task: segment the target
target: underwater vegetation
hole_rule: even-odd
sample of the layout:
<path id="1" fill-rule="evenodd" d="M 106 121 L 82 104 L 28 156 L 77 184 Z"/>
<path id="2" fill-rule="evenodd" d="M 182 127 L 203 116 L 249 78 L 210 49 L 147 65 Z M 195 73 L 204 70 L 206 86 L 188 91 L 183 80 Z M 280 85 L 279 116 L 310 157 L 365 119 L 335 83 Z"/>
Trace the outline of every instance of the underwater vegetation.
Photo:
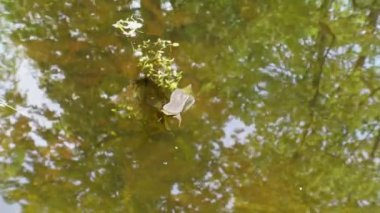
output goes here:
<path id="1" fill-rule="evenodd" d="M 178 70 L 178 68 L 173 58 L 168 55 L 172 48 L 178 47 L 180 44 L 159 38 L 153 42 L 149 39 L 143 40 L 141 43 L 137 44 L 137 48 L 133 48 L 134 54 L 139 60 L 138 65 L 141 70 L 139 78 L 146 78 L 159 87 L 163 92 L 167 91 L 171 92 L 170 101 L 166 104 L 165 104 L 161 110 L 165 115 L 175 117 L 180 125 L 182 120 L 181 113 L 188 110 L 195 102 L 193 95 L 192 97 L 191 85 L 189 85 L 183 89 L 178 88 L 179 83 L 182 78 L 182 72 Z M 132 16 L 123 20 L 119 20 L 114 24 L 112 26 L 120 30 L 123 34 L 125 36 L 130 39 L 136 37 L 138 33 L 142 33 L 138 30 L 143 27 L 142 19 Z M 131 40 L 132 46 L 136 46 L 135 41 Z"/>
<path id="2" fill-rule="evenodd" d="M 380 40 L 380 0 L 322 0 L 318 1 L 234 0 L 160 0 L 97 1 L 0 0 L 0 97 L 4 99 L 0 108 L 0 210 L 7 212 L 2 205 L 19 206 L 19 212 L 249 212 L 380 212 L 380 74 L 379 70 Z M 124 32 L 111 26 L 116 22 L 133 14 L 132 22 L 120 22 Z M 185 89 L 190 83 L 196 94 L 187 96 Z M 3 104 L 27 113 L 27 117 Z M 181 129 L 177 127 L 179 114 L 182 119 Z"/>

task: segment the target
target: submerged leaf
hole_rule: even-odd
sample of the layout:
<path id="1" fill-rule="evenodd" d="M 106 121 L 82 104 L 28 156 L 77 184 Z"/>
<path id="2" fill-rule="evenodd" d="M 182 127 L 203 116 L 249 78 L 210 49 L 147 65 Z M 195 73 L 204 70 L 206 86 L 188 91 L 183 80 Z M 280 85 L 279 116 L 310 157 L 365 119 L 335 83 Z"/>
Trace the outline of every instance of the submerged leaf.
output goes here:
<path id="1" fill-rule="evenodd" d="M 180 113 L 181 113 L 188 110 L 195 102 L 195 100 L 193 96 L 187 91 L 189 88 L 190 87 L 186 87 L 186 89 L 175 89 L 172 94 L 171 94 L 169 103 L 165 104 L 163 107 L 162 112 L 166 115 L 175 117 L 179 122 L 179 126 L 181 123 L 181 117 Z"/>

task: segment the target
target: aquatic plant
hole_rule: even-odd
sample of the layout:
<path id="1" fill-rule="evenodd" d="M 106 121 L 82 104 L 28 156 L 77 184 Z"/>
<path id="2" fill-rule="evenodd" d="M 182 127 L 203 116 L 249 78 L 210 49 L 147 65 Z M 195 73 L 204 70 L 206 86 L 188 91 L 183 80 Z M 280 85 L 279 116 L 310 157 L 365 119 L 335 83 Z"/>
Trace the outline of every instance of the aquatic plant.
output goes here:
<path id="1" fill-rule="evenodd" d="M 154 42 L 149 40 L 143 41 L 143 43 L 138 45 L 137 53 L 141 55 L 139 59 L 139 65 L 148 78 L 150 79 L 160 87 L 172 91 L 177 88 L 178 84 L 182 77 L 182 72 L 178 71 L 174 59 L 167 56 L 168 49 L 179 46 L 179 43 L 174 43 L 169 40 L 156 39 L 158 40 Z"/>
<path id="2" fill-rule="evenodd" d="M 132 16 L 128 18 L 127 18 L 124 20 L 119 20 L 114 24 L 112 26 L 122 31 L 123 34 L 127 37 L 135 37 L 137 34 L 137 30 L 139 29 L 143 26 L 141 22 L 142 22 L 142 20 L 138 18 Z"/>
<path id="3" fill-rule="evenodd" d="M 169 54 L 174 47 L 179 47 L 178 43 L 159 38 L 155 41 L 145 40 L 138 44 L 136 50 L 134 47 L 136 46 L 135 42 L 131 40 L 132 45 L 135 56 L 139 58 L 138 66 L 142 72 L 142 76 L 146 77 L 164 91 L 171 91 L 170 101 L 161 108 L 161 111 L 164 115 L 173 117 L 177 119 L 180 125 L 182 120 L 181 113 L 189 109 L 194 104 L 195 100 L 191 93 L 191 85 L 179 90 L 178 85 L 182 77 L 182 72 L 178 70 L 178 68 L 174 61 L 174 58 L 170 57 Z M 127 37 L 131 38 L 136 36 L 139 29 L 143 27 L 142 19 L 131 16 L 124 20 L 117 21 L 113 26 L 121 31 Z M 165 126 L 167 127 L 165 117 Z"/>
<path id="4" fill-rule="evenodd" d="M 138 66 L 142 70 L 142 74 L 151 80 L 160 87 L 166 90 L 172 91 L 177 88 L 178 84 L 182 77 L 182 72 L 178 71 L 178 68 L 175 63 L 173 58 L 168 55 L 173 47 L 178 47 L 179 44 L 171 41 L 158 38 L 156 41 L 146 40 L 139 44 L 137 44 L 137 49 L 133 49 L 135 56 L 139 58 Z M 143 25 L 141 19 L 132 16 L 124 20 L 120 20 L 116 22 L 113 26 L 121 31 L 125 36 L 130 38 L 136 36 L 138 31 Z M 131 39 L 132 46 L 136 46 L 136 44 Z"/>

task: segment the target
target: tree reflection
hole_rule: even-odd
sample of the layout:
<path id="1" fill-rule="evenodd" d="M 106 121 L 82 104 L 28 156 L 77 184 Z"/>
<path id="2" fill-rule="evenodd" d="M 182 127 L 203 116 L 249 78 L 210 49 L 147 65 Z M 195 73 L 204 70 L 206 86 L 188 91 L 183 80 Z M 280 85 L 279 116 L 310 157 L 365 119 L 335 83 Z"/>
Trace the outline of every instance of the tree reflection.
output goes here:
<path id="1" fill-rule="evenodd" d="M 357 1 L 300 1 L 290 4 L 274 1 L 215 1 L 211 3 L 200 1 L 171 1 L 172 11 L 163 10 L 158 1 L 144 0 L 131 11 L 125 2 L 94 1 L 75 1 L 55 2 L 40 0 L 35 2 L 19 1 L 4 1 L 12 41 L 20 47 L 35 66 L 40 87 L 51 101 L 59 105 L 59 113 L 48 107 L 29 105 L 25 96 L 16 85 L 1 89 L 7 101 L 14 105 L 27 107 L 33 116 L 28 117 L 2 109 L 0 149 L 1 187 L 7 201 L 21 203 L 25 211 L 106 211 L 110 209 L 121 212 L 188 211 L 215 212 L 225 211 L 242 212 L 293 212 L 334 210 L 352 211 L 364 208 L 369 211 L 379 209 L 379 129 L 379 38 L 378 19 L 380 4 L 373 0 L 370 6 Z M 131 83 L 138 75 L 137 62 L 128 41 L 112 28 L 113 22 L 133 12 L 142 14 L 149 37 L 160 36 L 181 43 L 180 49 L 175 51 L 175 57 L 185 76 L 182 85 L 192 84 L 197 96 L 196 106 L 185 114 L 184 127 L 167 131 L 157 120 L 157 111 L 151 106 L 157 91 L 149 85 L 136 91 Z M 138 110 L 128 111 L 115 110 L 115 98 L 133 106 Z M 4 69 L 0 82 L 17 80 L 12 72 Z M 13 60 L 22 60 L 24 56 L 15 54 Z M 38 118 L 42 118 L 51 125 L 42 125 Z M 37 141 L 46 141 L 45 146 Z"/>

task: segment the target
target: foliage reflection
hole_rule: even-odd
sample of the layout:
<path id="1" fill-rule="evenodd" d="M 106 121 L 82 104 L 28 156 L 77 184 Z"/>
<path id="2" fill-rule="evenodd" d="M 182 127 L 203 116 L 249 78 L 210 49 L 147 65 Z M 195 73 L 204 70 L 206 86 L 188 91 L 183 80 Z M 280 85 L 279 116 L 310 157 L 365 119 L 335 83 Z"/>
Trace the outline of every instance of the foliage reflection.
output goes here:
<path id="1" fill-rule="evenodd" d="M 380 5 L 377 1 L 354 1 L 336 0 L 284 2 L 278 1 L 221 0 L 217 1 L 163 1 L 143 0 L 126 3 L 122 1 L 39 1 L 2 0 L 0 75 L 0 93 L 7 103 L 25 112 L 21 114 L 5 108 L 0 109 L 0 188 L 7 201 L 20 203 L 25 212 L 47 211 L 58 212 L 63 209 L 68 212 L 90 211 L 105 212 L 111 209 L 117 212 L 195 211 L 206 212 L 316 212 L 328 210 L 353 211 L 361 209 L 374 212 L 380 208 L 379 192 L 380 94 L 380 50 L 379 17 Z M 163 37 L 182 44 L 173 53 L 183 73 L 183 86 L 192 83 L 197 102 L 193 109 L 186 112 L 183 127 L 167 131 L 158 120 L 159 116 L 154 106 L 161 95 L 155 87 L 146 82 L 137 87 L 134 81 L 139 73 L 136 59 L 128 41 L 112 27 L 112 23 L 134 13 L 141 14 L 148 37 Z M 20 82 L 31 82 L 32 78 L 38 87 L 24 89 Z M 25 73 L 35 73 L 26 81 L 21 81 Z M 31 91 L 39 91 L 37 100 L 45 100 L 38 104 Z M 120 104 L 131 106 L 133 110 L 119 109 Z"/>

